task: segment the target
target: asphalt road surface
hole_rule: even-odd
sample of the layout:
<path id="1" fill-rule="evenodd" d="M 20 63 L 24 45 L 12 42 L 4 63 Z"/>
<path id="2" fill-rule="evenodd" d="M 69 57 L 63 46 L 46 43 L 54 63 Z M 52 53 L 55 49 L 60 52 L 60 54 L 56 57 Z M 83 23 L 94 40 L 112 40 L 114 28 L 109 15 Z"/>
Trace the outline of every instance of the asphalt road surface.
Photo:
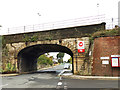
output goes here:
<path id="1" fill-rule="evenodd" d="M 57 76 L 58 72 L 61 72 L 59 71 L 63 70 L 63 65 L 59 65 L 59 66 L 54 67 L 49 70 L 57 70 L 55 71 L 59 70 L 58 71 L 57 73 L 51 72 L 53 73 L 44 73 L 46 72 L 42 73 L 43 72 L 29 74 L 25 74 L 17 76 L 13 76 L 5 77 L 2 78 L 2 85 L 0 87 L 5 88 L 55 88 L 57 89 L 62 88 L 66 89 L 73 88 L 118 88 L 118 81 L 116 80 L 86 80 L 72 79 L 68 79 L 62 78 Z"/>

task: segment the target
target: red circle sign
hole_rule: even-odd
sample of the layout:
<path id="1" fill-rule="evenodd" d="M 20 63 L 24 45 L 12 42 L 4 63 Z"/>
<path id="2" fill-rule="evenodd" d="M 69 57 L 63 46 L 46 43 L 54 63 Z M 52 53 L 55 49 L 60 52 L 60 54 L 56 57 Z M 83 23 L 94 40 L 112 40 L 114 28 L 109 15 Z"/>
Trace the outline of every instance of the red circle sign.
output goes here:
<path id="1" fill-rule="evenodd" d="M 79 42 L 79 46 L 82 47 L 83 46 L 83 42 Z"/>

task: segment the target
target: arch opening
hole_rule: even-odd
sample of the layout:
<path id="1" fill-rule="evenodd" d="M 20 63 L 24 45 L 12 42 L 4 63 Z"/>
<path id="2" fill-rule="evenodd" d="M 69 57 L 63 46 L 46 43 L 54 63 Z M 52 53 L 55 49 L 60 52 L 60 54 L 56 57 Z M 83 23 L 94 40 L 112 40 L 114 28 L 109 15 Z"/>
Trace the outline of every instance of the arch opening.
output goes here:
<path id="1" fill-rule="evenodd" d="M 23 49 L 18 53 L 18 66 L 17 64 L 18 68 L 18 72 L 21 73 L 26 72 L 30 72 L 37 71 L 37 60 L 39 56 L 45 54 L 45 53 L 54 52 L 60 52 L 69 54 L 72 58 L 73 59 L 73 55 L 72 51 L 68 48 L 67 47 L 55 44 L 39 44 L 31 46 L 30 46 Z M 73 63 L 72 64 L 72 73 L 73 71 Z M 73 60 L 71 61 L 73 62 Z"/>

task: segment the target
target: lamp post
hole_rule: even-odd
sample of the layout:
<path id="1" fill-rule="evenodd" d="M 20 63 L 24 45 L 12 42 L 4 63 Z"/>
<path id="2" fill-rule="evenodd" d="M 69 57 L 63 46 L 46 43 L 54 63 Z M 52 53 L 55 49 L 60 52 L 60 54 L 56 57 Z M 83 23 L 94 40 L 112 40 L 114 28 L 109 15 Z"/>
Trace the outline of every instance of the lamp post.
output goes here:
<path id="1" fill-rule="evenodd" d="M 1 31 L 1 27 L 2 27 L 0 24 L 0 29 Z"/>
<path id="2" fill-rule="evenodd" d="M 37 12 L 38 16 L 42 16 L 40 15 L 42 14 L 38 13 Z"/>
<path id="3" fill-rule="evenodd" d="M 36 14 L 40 17 L 42 15 L 39 13 Z M 38 22 L 39 24 L 40 19 Z"/>
<path id="4" fill-rule="evenodd" d="M 97 3 L 97 12 L 98 10 L 97 14 L 99 15 L 99 3 Z"/>

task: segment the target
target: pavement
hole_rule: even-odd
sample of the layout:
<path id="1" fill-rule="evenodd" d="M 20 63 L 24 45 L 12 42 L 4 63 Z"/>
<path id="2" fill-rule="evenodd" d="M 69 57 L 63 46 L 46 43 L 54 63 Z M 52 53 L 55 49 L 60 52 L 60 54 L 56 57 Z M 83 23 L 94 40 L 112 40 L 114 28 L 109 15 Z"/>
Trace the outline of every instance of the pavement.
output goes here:
<path id="1" fill-rule="evenodd" d="M 14 74 L 0 74 L 0 77 L 4 77 L 13 76 L 21 75 L 17 73 L 12 73 Z"/>
<path id="2" fill-rule="evenodd" d="M 120 80 L 120 77 L 115 77 L 101 76 L 87 76 L 73 75 L 61 75 L 61 77 L 66 78 L 76 79 L 87 80 Z"/>
<path id="3" fill-rule="evenodd" d="M 73 75 L 74 74 L 70 73 L 69 74 L 70 70 L 66 70 L 68 69 L 62 71 L 57 75 L 60 77 L 66 78 L 75 79 L 88 80 L 88 79 L 93 80 L 120 80 L 120 77 L 116 77 L 104 76 L 87 76 Z M 15 76 L 22 75 L 18 73 L 13 73 L 11 74 L 0 74 L 1 78 L 2 77 Z M 52 66 L 50 67 L 40 69 L 42 70 L 46 70 L 46 69 L 55 67 L 56 66 Z M 64 73 L 67 72 L 69 73 Z"/>
<path id="4" fill-rule="evenodd" d="M 5 77 L 10 76 L 17 76 L 22 74 L 17 73 L 13 73 L 11 74 L 0 74 L 0 77 L 4 77 L 7 76 Z M 46 69 L 55 67 L 56 66 L 51 66 L 49 67 L 42 68 L 39 70 L 46 70 Z M 23 74 L 27 74 L 31 72 L 24 72 L 26 73 L 21 73 Z"/>
<path id="5" fill-rule="evenodd" d="M 62 75 L 57 75 L 60 77 L 66 78 L 75 79 L 88 80 L 88 79 L 91 80 L 120 80 L 120 77 L 115 77 L 101 76 L 86 76 L 74 75 L 68 74 L 64 74 Z M 16 76 L 21 74 L 15 73 L 13 74 L 0 74 L 0 76 L 5 77 L 12 76 Z"/>

